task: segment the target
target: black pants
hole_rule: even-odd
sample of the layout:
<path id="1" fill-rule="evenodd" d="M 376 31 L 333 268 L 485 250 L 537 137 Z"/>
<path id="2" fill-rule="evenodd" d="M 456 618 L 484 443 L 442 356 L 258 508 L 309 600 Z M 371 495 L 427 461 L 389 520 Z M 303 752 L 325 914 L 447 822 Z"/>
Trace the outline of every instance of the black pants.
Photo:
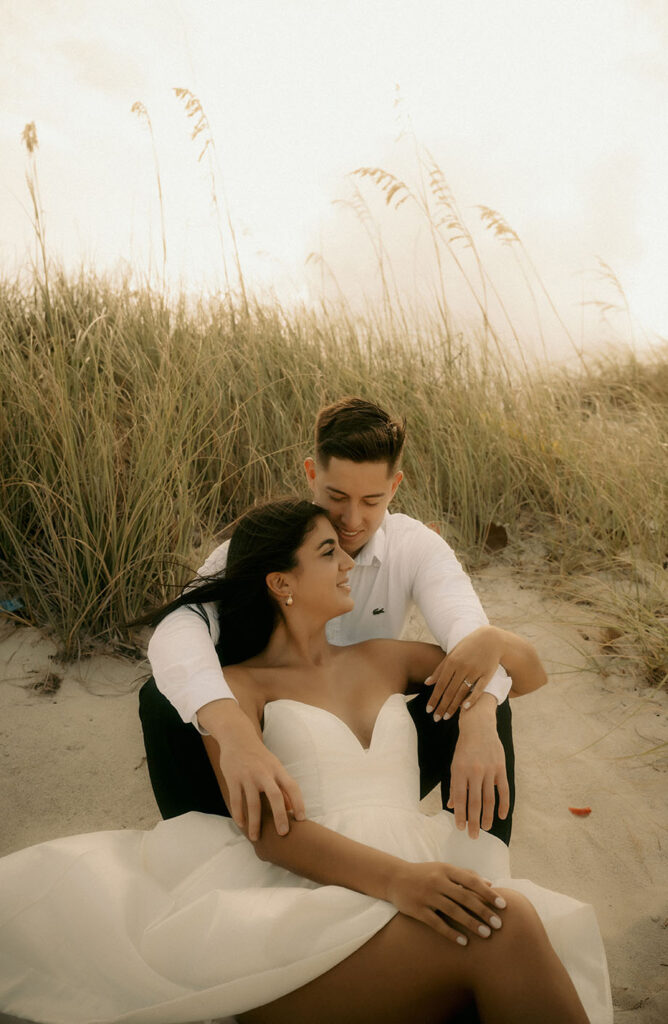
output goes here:
<path id="1" fill-rule="evenodd" d="M 139 709 L 151 783 L 160 812 L 165 820 L 193 810 L 230 816 L 199 734 L 193 725 L 184 723 L 175 709 L 157 688 L 153 678 L 149 678 L 139 692 Z M 458 737 L 458 716 L 436 723 L 424 710 L 431 691 L 426 688 L 407 704 L 418 731 L 418 747 L 421 776 L 421 798 L 440 783 L 443 805 L 447 803 L 449 795 L 451 762 Z M 497 729 L 506 753 L 506 761 L 510 792 L 510 812 L 505 820 L 498 818 L 496 810 L 491 832 L 508 844 L 510 840 L 515 793 L 514 778 L 514 757 L 510 706 L 507 699 L 497 710 Z"/>
<path id="2" fill-rule="evenodd" d="M 445 809 L 449 796 L 451 768 L 455 747 L 459 737 L 458 714 L 447 721 L 434 722 L 433 715 L 427 715 L 425 710 L 428 698 L 431 694 L 431 688 L 423 688 L 408 704 L 418 735 L 418 752 L 420 768 L 420 797 L 424 797 L 440 783 L 442 803 Z M 512 733 L 512 717 L 510 703 L 507 698 L 497 709 L 497 731 L 505 752 L 507 774 L 510 793 L 510 802 L 508 816 L 502 820 L 498 815 L 498 792 L 496 796 L 494 819 L 489 831 L 508 845 L 510 841 L 512 826 L 512 816 L 515 800 L 514 755 Z"/>

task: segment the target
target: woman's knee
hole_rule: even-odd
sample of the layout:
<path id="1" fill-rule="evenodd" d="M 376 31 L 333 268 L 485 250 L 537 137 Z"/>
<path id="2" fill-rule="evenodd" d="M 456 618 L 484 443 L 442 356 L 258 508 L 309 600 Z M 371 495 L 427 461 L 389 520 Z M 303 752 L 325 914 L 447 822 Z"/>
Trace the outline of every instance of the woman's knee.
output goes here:
<path id="1" fill-rule="evenodd" d="M 546 938 L 546 934 L 539 916 L 530 900 L 522 894 L 512 889 L 499 888 L 495 890 L 506 900 L 506 907 L 501 913 L 502 927 L 499 934 L 504 934 L 508 940 L 512 937 L 515 941 L 523 937 L 528 940 L 534 941 Z"/>
<path id="2" fill-rule="evenodd" d="M 504 915 L 511 911 L 515 915 L 522 917 L 539 919 L 537 913 L 533 905 L 529 899 L 521 893 L 516 890 L 502 887 L 495 887 L 495 892 L 499 893 L 506 902 L 506 907 Z"/>

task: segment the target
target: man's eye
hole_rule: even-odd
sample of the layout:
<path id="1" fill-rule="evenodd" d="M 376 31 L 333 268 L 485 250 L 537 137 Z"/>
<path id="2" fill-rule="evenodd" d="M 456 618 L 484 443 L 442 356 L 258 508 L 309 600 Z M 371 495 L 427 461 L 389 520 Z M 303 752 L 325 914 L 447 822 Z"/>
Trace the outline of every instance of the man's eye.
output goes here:
<path id="1" fill-rule="evenodd" d="M 373 502 L 367 501 L 366 504 L 369 507 L 374 507 L 378 506 L 379 502 Z"/>

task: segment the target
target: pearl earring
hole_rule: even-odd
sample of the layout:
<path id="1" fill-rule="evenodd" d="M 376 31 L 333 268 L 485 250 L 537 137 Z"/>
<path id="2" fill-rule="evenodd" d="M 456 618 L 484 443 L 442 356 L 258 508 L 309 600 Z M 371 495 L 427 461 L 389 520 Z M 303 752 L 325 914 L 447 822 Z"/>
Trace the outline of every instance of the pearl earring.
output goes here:
<path id="1" fill-rule="evenodd" d="M 293 595 L 289 594 L 285 603 L 288 606 L 292 606 L 293 602 Z"/>

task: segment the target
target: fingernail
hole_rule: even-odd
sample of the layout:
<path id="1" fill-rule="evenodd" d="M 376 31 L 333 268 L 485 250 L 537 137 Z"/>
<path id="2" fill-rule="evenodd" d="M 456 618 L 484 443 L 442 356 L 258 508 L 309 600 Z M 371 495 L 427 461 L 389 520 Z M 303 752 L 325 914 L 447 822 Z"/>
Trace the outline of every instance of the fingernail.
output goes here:
<path id="1" fill-rule="evenodd" d="M 506 907 L 506 901 L 501 897 L 497 897 L 494 902 L 496 906 L 502 909 Z"/>
<path id="2" fill-rule="evenodd" d="M 306 817 L 305 812 L 301 811 L 297 814 L 297 819 L 298 821 L 302 821 L 306 820 Z"/>
<path id="3" fill-rule="evenodd" d="M 443 717 L 443 720 L 447 720 L 450 719 L 451 715 L 449 713 L 445 713 Z"/>
<path id="4" fill-rule="evenodd" d="M 458 944 L 463 945 L 461 946 L 466 946 L 468 942 L 467 938 L 461 935 L 459 935 L 456 940 Z"/>
<path id="5" fill-rule="evenodd" d="M 279 834 L 283 835 L 287 834 L 289 828 L 285 825 L 281 825 L 278 830 Z"/>
<path id="6" fill-rule="evenodd" d="M 442 716 L 439 714 L 435 714 L 434 717 L 434 721 L 436 722 L 440 721 Z"/>
<path id="7" fill-rule="evenodd" d="M 429 676 L 425 679 L 424 684 L 427 685 L 431 682 L 431 676 Z"/>
<path id="8" fill-rule="evenodd" d="M 429 714 L 433 712 L 433 706 L 427 704 L 426 711 Z"/>
<path id="9" fill-rule="evenodd" d="M 495 915 L 489 918 L 490 924 L 493 928 L 498 929 L 502 927 L 502 922 L 500 918 Z"/>
<path id="10" fill-rule="evenodd" d="M 463 705 L 464 709 L 469 709 L 471 705 L 471 702 L 469 701 L 465 701 Z"/>
<path id="11" fill-rule="evenodd" d="M 478 933 L 483 937 L 488 937 L 491 933 L 491 929 L 485 925 L 480 925 L 478 928 Z"/>

